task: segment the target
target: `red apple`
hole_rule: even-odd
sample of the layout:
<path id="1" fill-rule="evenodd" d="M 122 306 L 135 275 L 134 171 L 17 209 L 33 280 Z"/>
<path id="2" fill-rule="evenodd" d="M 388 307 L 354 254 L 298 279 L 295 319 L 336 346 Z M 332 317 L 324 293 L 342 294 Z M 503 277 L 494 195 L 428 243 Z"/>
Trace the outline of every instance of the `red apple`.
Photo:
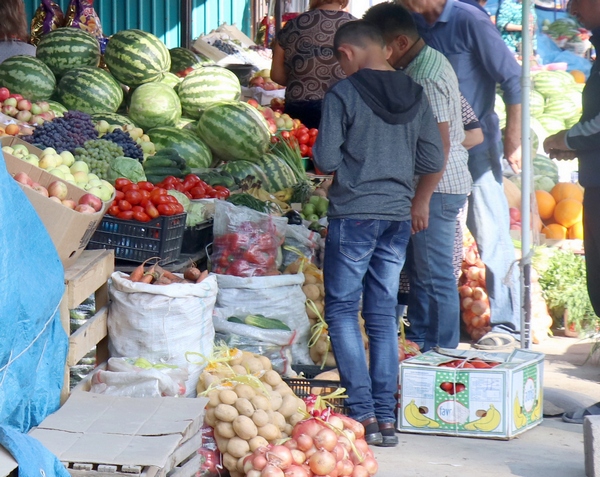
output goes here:
<path id="1" fill-rule="evenodd" d="M 519 209 L 514 207 L 510 207 L 509 210 L 510 217 L 512 221 L 520 221 L 521 219 L 521 213 Z"/>
<path id="2" fill-rule="evenodd" d="M 74 210 L 75 209 L 77 205 L 76 202 L 71 199 L 65 199 L 61 201 L 63 205 L 69 208 Z"/>
<path id="3" fill-rule="evenodd" d="M 1 87 L 0 90 L 0 101 L 3 101 L 10 97 L 10 91 L 5 87 Z"/>
<path id="4" fill-rule="evenodd" d="M 94 195 L 90 193 L 88 193 L 84 195 L 79 199 L 79 205 L 88 205 L 92 207 L 96 212 L 101 210 L 103 204 L 102 203 L 101 199 Z"/>
<path id="5" fill-rule="evenodd" d="M 62 204 L 61 200 L 58 197 L 52 196 L 50 197 L 49 198 L 49 199 L 58 203 L 58 204 Z"/>
<path id="6" fill-rule="evenodd" d="M 2 112 L 7 115 L 12 117 L 16 117 L 19 112 L 19 111 L 16 107 L 9 105 L 5 104 L 2 108 Z"/>
<path id="7" fill-rule="evenodd" d="M 36 115 L 32 117 L 30 121 L 30 124 L 35 125 L 42 125 L 45 121 L 43 117 L 39 115 Z"/>
<path id="8" fill-rule="evenodd" d="M 38 192 L 47 197 L 49 197 L 49 194 L 47 189 L 39 184 L 34 182 L 32 186 L 33 189 Z"/>
<path id="9" fill-rule="evenodd" d="M 63 182 L 58 180 L 52 182 L 48 187 L 48 192 L 50 196 L 57 197 L 61 201 L 67 198 L 68 190 L 67 185 Z"/>
<path id="10" fill-rule="evenodd" d="M 32 179 L 24 172 L 19 172 L 15 174 L 14 179 L 18 182 L 22 184 L 27 186 L 32 187 L 34 183 Z"/>
<path id="11" fill-rule="evenodd" d="M 256 108 L 257 108 L 261 105 L 254 99 L 249 99 L 246 103 Z"/>
<path id="12" fill-rule="evenodd" d="M 46 112 L 44 112 L 39 115 L 44 121 L 50 121 L 54 119 L 55 117 L 55 116 L 54 112 L 48 111 Z"/>
<path id="13" fill-rule="evenodd" d="M 91 206 L 87 204 L 80 204 L 75 207 L 75 211 L 80 212 L 86 214 L 95 214 L 96 210 Z"/>
<path id="14" fill-rule="evenodd" d="M 274 112 L 271 108 L 267 107 L 265 107 L 262 111 L 263 116 L 267 119 L 270 119 L 274 118 Z"/>
<path id="15" fill-rule="evenodd" d="M 17 104 L 17 108 L 22 111 L 24 110 L 27 111 L 31 110 L 32 105 L 30 101 L 26 99 L 20 99 Z"/>
<path id="16" fill-rule="evenodd" d="M 259 77 L 252 78 L 249 82 L 249 85 L 252 87 L 262 87 L 265 83 L 265 82 L 264 78 L 259 76 Z"/>
<path id="17" fill-rule="evenodd" d="M 44 101 L 40 101 L 36 104 L 41 108 L 42 112 L 46 112 L 50 111 L 50 106 L 48 102 Z"/>
<path id="18" fill-rule="evenodd" d="M 16 119 L 22 122 L 28 122 L 30 121 L 32 117 L 32 113 L 28 110 L 20 110 L 16 116 Z"/>
<path id="19" fill-rule="evenodd" d="M 19 94 L 11 94 L 10 93 L 9 98 L 13 98 L 17 100 L 17 102 L 23 99 L 23 96 Z"/>

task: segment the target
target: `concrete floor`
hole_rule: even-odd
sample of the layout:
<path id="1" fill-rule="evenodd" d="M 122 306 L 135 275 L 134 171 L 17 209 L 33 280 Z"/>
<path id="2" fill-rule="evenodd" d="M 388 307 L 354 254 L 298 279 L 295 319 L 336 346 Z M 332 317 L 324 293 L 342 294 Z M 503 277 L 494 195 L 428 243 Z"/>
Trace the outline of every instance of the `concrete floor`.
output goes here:
<path id="1" fill-rule="evenodd" d="M 600 401 L 600 362 L 594 357 L 586 362 L 593 345 L 592 341 L 556 336 L 538 345 L 533 345 L 532 350 L 545 353 L 544 386 L 544 420 L 541 424 L 510 441 L 505 441 L 400 433 L 400 445 L 395 448 L 374 448 L 379 465 L 378 477 L 480 477 L 495 476 L 548 477 L 585 477 L 582 425 L 564 423 L 560 417 L 563 412 Z"/>

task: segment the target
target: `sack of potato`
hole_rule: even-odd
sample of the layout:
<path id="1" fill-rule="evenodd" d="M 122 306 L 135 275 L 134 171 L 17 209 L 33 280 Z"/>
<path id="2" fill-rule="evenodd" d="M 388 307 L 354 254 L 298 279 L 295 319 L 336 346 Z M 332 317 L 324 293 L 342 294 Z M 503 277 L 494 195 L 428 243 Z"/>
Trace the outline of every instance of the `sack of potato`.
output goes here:
<path id="1" fill-rule="evenodd" d="M 213 428 L 217 446 L 223 457 L 223 464 L 233 477 L 243 477 L 243 460 L 257 449 L 290 436 L 294 425 L 306 418 L 306 406 L 303 400 L 298 398 L 277 372 L 272 369 L 269 359 L 252 353 L 217 345 L 217 350 L 201 375 L 197 394 L 209 398 L 205 414 L 205 423 Z"/>

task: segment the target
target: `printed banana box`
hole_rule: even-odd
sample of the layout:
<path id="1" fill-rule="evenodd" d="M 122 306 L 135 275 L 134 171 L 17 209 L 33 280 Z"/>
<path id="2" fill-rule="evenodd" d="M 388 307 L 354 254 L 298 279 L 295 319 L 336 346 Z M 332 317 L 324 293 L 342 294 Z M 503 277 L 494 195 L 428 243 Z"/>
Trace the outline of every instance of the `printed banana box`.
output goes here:
<path id="1" fill-rule="evenodd" d="M 511 353 L 494 353 L 469 350 L 438 349 L 404 360 L 400 365 L 400 377 L 397 428 L 400 432 L 421 433 L 499 439 L 510 439 L 542 422 L 544 354 L 525 350 L 515 350 Z"/>

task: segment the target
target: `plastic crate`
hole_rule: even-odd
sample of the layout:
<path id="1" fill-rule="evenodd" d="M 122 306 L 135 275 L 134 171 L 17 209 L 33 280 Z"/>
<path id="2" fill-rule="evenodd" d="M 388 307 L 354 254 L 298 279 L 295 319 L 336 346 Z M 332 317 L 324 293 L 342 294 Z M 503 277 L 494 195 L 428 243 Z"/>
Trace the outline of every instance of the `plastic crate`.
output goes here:
<path id="1" fill-rule="evenodd" d="M 209 220 L 192 227 L 185 227 L 181 249 L 181 253 L 188 254 L 194 254 L 205 249 L 207 245 L 211 243 L 213 239 L 213 220 Z"/>
<path id="2" fill-rule="evenodd" d="M 331 367 L 322 368 L 316 365 L 293 365 L 292 369 L 298 373 L 302 373 L 304 378 L 300 377 L 294 378 L 282 377 L 283 381 L 287 384 L 298 397 L 304 398 L 316 392 L 321 395 L 328 395 L 342 386 L 339 381 L 330 380 L 314 379 L 315 376 L 325 371 L 336 369 Z M 344 405 L 345 398 L 334 398 L 327 401 L 333 406 L 333 411 L 343 414 L 347 414 L 347 410 Z"/>
<path id="3" fill-rule="evenodd" d="M 171 263 L 177 260 L 181 252 L 182 243 L 185 227 L 186 213 L 170 216 L 162 216 L 149 222 L 144 223 L 130 220 L 124 220 L 109 216 L 105 216 L 98 228 L 93 235 L 87 246 L 88 249 L 115 249 L 115 258 L 128 261 L 140 263 L 152 257 L 160 257 L 163 264 Z"/>

